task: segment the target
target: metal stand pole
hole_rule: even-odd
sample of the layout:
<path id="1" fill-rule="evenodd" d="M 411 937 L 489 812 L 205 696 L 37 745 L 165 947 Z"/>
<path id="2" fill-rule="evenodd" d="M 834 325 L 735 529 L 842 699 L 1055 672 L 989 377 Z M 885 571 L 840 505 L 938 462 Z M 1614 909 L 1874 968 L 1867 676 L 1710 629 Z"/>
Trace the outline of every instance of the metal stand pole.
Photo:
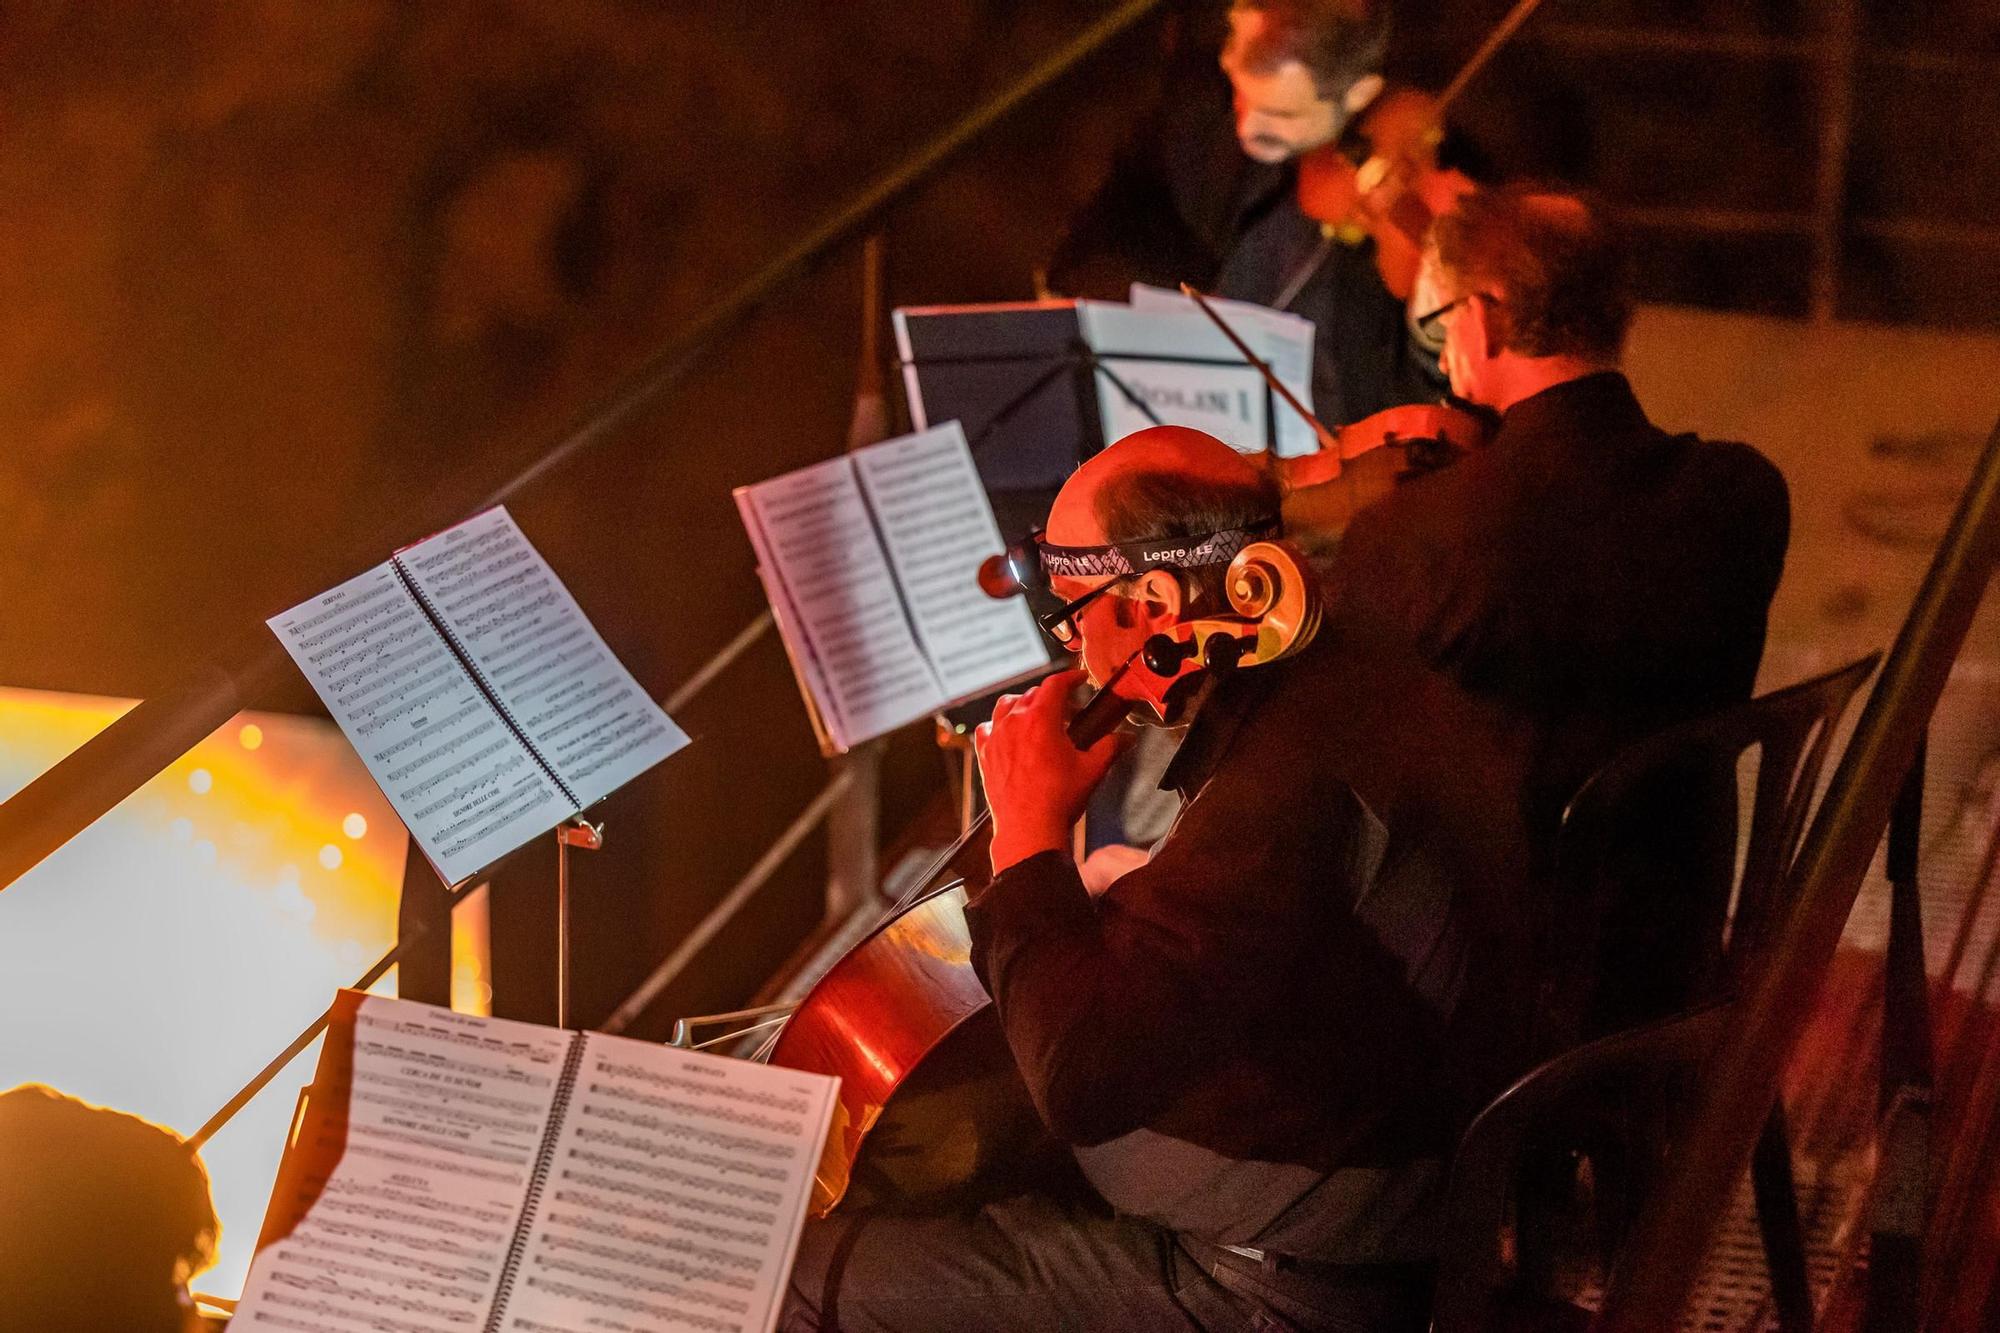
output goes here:
<path id="1" fill-rule="evenodd" d="M 571 1024 L 571 956 L 568 848 L 575 846 L 592 852 L 602 847 L 602 824 L 591 824 L 580 816 L 559 826 L 556 832 L 557 846 L 557 1026 L 567 1029 Z"/>
<path id="2" fill-rule="evenodd" d="M 957 821 L 961 835 L 970 829 L 982 810 L 977 761 L 970 732 L 965 726 L 940 713 L 934 716 L 936 744 L 952 758 L 947 760 L 959 769 L 954 791 L 957 798 Z"/>

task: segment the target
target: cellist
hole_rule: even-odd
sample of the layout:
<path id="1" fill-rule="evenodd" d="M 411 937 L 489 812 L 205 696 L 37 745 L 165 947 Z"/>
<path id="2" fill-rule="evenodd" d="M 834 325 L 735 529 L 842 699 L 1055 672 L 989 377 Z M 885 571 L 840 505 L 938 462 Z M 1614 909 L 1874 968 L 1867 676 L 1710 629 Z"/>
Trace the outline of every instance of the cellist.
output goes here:
<path id="1" fill-rule="evenodd" d="M 1503 733 L 1402 647 L 1323 631 L 1294 656 L 1249 670 L 1208 674 L 1157 719 L 1187 728 L 1167 778 L 1187 804 L 1151 860 L 1092 897 L 1072 856 L 1071 827 L 1115 756 L 1113 739 L 1079 751 L 1066 734 L 1072 688 L 1084 679 L 1121 693 L 1152 637 L 1216 610 L 1226 560 L 1246 542 L 1274 535 L 1280 496 L 1265 469 L 1200 431 L 1158 426 L 1117 442 L 1071 476 L 1053 506 L 1037 558 L 1059 605 L 1043 621 L 1079 654 L 1081 667 L 1000 703 L 975 743 L 993 816 L 992 881 L 967 904 L 973 960 L 1039 1116 L 1071 1148 L 1082 1179 L 1063 1186 L 1045 1177 L 932 1211 L 840 1211 L 805 1228 L 784 1328 L 857 1330 L 1425 1328 L 1442 1164 L 1463 1105 L 1445 1083 L 1439 1038 L 1460 995 L 1453 887 L 1508 873 L 1490 848 L 1458 833 L 1490 812 L 1519 808 Z"/>

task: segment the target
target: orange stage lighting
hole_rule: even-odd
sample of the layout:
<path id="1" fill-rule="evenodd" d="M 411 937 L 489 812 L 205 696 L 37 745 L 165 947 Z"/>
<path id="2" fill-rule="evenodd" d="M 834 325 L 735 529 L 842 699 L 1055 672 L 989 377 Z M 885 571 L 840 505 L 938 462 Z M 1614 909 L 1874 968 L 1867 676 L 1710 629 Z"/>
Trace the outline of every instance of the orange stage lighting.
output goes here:
<path id="1" fill-rule="evenodd" d="M 0 1089 L 31 1080 L 191 1133 L 392 945 L 408 835 L 336 727 L 322 720 L 246 713 L 223 727 L 0 895 Z M 227 1296 L 240 1291 L 299 1087 L 311 1078 L 316 1044 L 219 1133 L 204 1150 L 223 1231 L 217 1265 L 196 1286 Z M 0 798 L 15 792 L 131 707 L 129 701 L 0 688 Z M 393 971 L 377 991 L 393 994 Z"/>

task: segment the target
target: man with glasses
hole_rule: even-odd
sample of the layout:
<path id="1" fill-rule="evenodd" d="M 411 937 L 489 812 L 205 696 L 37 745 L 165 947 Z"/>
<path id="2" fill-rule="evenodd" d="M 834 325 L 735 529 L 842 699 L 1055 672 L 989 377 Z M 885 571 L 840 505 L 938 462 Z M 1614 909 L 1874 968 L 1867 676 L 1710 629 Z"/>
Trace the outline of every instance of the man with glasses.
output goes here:
<path id="1" fill-rule="evenodd" d="M 1547 870 L 1564 805 L 1591 773 L 1633 740 L 1750 697 L 1788 540 L 1788 490 L 1778 470 L 1750 446 L 1671 435 L 1650 423 L 1619 366 L 1633 307 L 1628 244 L 1598 202 L 1572 194 L 1520 184 L 1469 195 L 1435 222 L 1419 287 L 1431 293 L 1421 320 L 1442 337 L 1442 365 L 1456 394 L 1498 416 L 1491 442 L 1451 468 L 1407 483 L 1353 522 L 1336 557 L 1332 601 L 1386 609 L 1432 665 L 1523 722 L 1535 750 L 1526 799 L 1539 870 Z M 1691 887 L 1728 874 L 1734 857 L 1734 773 L 1692 773 L 1651 799 L 1645 882 L 1632 888 L 1633 918 L 1614 925 L 1610 949 L 1634 962 L 1598 1017 L 1608 1027 L 1679 1006 L 1721 924 L 1687 915 Z"/>
<path id="2" fill-rule="evenodd" d="M 1054 600 L 1044 619 L 1077 652 L 1081 666 L 1000 702 L 976 742 L 993 819 L 993 880 L 967 907 L 973 955 L 1029 1094 L 1048 1129 L 1071 1148 L 1090 1189 L 1029 1188 L 930 1213 L 842 1212 L 805 1229 L 787 1329 L 1424 1329 L 1442 1164 L 1465 1105 L 1449 1088 L 1438 1040 L 1463 992 L 1453 886 L 1502 882 L 1519 866 L 1508 813 L 1519 808 L 1505 730 L 1404 648 L 1326 628 L 1294 657 L 1198 679 L 1166 712 L 1188 729 L 1166 777 L 1187 804 L 1150 860 L 1092 898 L 1071 855 L 1073 825 L 1119 748 L 1111 738 L 1079 751 L 1065 732 L 1082 681 L 1137 697 L 1146 641 L 1184 621 L 1225 610 L 1223 575 L 1237 549 L 1276 530 L 1279 492 L 1261 466 L 1199 431 L 1160 426 L 1123 439 L 1084 464 L 1062 488 L 1032 559 Z"/>

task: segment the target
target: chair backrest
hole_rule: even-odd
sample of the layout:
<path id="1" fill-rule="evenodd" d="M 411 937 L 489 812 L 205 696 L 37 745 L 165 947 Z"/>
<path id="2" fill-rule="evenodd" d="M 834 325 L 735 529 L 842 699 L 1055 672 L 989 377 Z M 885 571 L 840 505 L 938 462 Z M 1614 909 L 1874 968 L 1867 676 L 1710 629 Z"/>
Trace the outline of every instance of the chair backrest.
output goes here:
<path id="1" fill-rule="evenodd" d="M 1444 1198 L 1442 1247 L 1433 1301 L 1433 1333 L 1486 1333 L 1515 1328 L 1545 1331 L 1587 1323 L 1587 1316 L 1552 1299 L 1515 1291 L 1510 1262 L 1510 1210 L 1524 1159 L 1531 1145 L 1561 1139 L 1594 1123 L 1606 1097 L 1623 1088 L 1657 1086 L 1668 1076 L 1698 1066 L 1733 1016 L 1735 1005 L 1718 1005 L 1598 1039 L 1542 1063 L 1488 1105 L 1466 1130 L 1452 1164 Z"/>
<path id="2" fill-rule="evenodd" d="M 1606 1030 L 1600 984 L 1639 961 L 1616 957 L 1617 945 L 1605 939 L 1606 923 L 1634 889 L 1631 864 L 1620 865 L 1620 852 L 1647 819 L 1646 803 L 1661 785 L 1697 772 L 1715 773 L 1731 788 L 1743 754 L 1759 751 L 1747 840 L 1735 880 L 1703 885 L 1674 884 L 1688 898 L 1671 909 L 1711 921 L 1727 935 L 1712 942 L 1713 953 L 1724 958 L 1723 981 L 1735 982 L 1787 905 L 1779 901 L 1834 733 L 1846 707 L 1881 659 L 1879 652 L 1813 678 L 1660 732 L 1623 750 L 1582 785 L 1566 809 L 1556 851 L 1556 876 L 1538 964 L 1544 977 L 1536 1051 L 1546 1056 Z M 1622 1023 L 1662 1017 L 1660 1012 L 1618 1013 Z"/>

